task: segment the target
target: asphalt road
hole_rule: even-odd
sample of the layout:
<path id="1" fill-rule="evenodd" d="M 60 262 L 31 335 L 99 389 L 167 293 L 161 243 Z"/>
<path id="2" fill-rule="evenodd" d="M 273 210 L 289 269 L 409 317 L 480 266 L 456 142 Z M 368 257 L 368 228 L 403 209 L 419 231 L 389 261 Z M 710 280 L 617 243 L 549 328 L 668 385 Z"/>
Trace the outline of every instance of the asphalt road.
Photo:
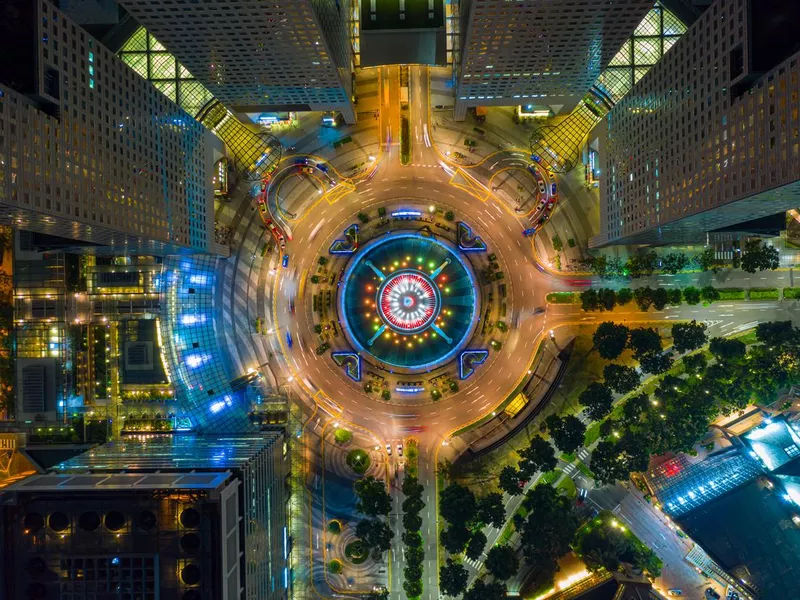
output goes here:
<path id="1" fill-rule="evenodd" d="M 264 276 L 271 291 L 272 347 L 285 356 L 288 379 L 303 396 L 312 395 L 322 411 L 370 430 L 380 440 L 401 440 L 408 424 L 424 425 L 427 429 L 417 435 L 426 460 L 421 462 L 420 479 L 427 491 L 423 530 L 427 536 L 424 598 L 439 598 L 436 582 L 435 471 L 436 450 L 453 430 L 486 414 L 518 384 L 546 332 L 570 324 L 590 324 L 611 318 L 627 322 L 690 319 L 707 321 L 710 335 L 729 334 L 755 325 L 759 321 L 787 318 L 788 302 L 715 303 L 708 307 L 684 306 L 642 313 L 625 306 L 610 313 L 585 313 L 571 305 L 546 305 L 545 295 L 552 290 L 581 289 L 572 278 L 553 275 L 536 262 L 531 241 L 520 234 L 530 224 L 490 192 L 492 174 L 507 167 L 525 168 L 528 163 L 524 154 L 506 151 L 496 153 L 477 166 L 462 171 L 446 162 L 429 143 L 428 77 L 425 67 L 411 67 L 411 101 L 408 113 L 413 141 L 413 167 L 399 165 L 399 68 L 382 67 L 379 90 L 380 112 L 378 131 L 384 145 L 375 174 L 348 193 L 292 194 L 279 202 L 293 237 L 286 250 L 290 257 L 290 266 Z M 317 259 L 354 219 L 360 209 L 375 213 L 378 206 L 394 206 L 404 203 L 434 204 L 462 215 L 507 264 L 508 303 L 518 324 L 508 335 L 495 368 L 481 368 L 462 390 L 437 402 L 412 407 L 378 401 L 365 395 L 360 387 L 346 378 L 327 354 L 317 355 L 307 278 L 316 268 Z M 783 286 L 795 283 L 792 270 L 752 275 L 740 272 L 651 277 L 638 280 L 637 285 L 672 285 Z M 273 183 L 270 207 L 276 210 L 281 180 L 296 171 L 288 163 L 281 166 Z M 403 556 L 395 552 L 392 573 L 393 596 L 398 597 Z M 460 177 L 472 187 L 471 193 L 450 183 Z"/>

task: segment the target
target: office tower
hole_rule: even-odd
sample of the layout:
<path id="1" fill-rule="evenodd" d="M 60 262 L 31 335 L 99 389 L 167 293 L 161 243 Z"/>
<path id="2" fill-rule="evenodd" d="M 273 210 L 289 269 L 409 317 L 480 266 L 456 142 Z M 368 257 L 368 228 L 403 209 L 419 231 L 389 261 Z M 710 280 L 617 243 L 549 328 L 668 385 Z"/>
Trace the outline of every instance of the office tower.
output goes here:
<path id="1" fill-rule="evenodd" d="M 222 599 L 271 600 L 289 597 L 289 541 L 286 527 L 285 482 L 289 465 L 283 433 L 273 432 L 258 436 L 217 438 L 154 436 L 108 443 L 58 465 L 48 474 L 33 476 L 3 489 L 3 582 L 0 595 L 10 598 L 74 598 L 128 597 L 145 599 L 212 600 Z"/>
<path id="2" fill-rule="evenodd" d="M 0 73 L 0 220 L 16 227 L 73 240 L 100 253 L 105 246 L 116 252 L 163 254 L 172 252 L 213 250 L 213 195 L 211 184 L 214 136 L 132 71 L 113 54 L 47 2 L 11 1 L 2 23 L 0 51 L 15 61 L 3 60 Z"/>
<path id="3" fill-rule="evenodd" d="M 352 99 L 353 54 L 348 31 L 350 4 L 349 0 L 276 0 L 268 3 L 246 0 L 223 4 L 210 0 L 185 3 L 160 0 L 122 0 L 124 8 L 164 45 L 213 95 L 234 112 L 339 110 L 348 123 L 356 122 Z"/>
<path id="4" fill-rule="evenodd" d="M 615 244 L 661 244 L 707 241 L 706 232 L 723 229 L 745 233 L 754 231 L 752 221 L 800 206 L 800 169 L 798 101 L 800 70 L 800 46 L 794 27 L 800 15 L 800 4 L 773 1 L 757 4 L 749 0 L 716 0 L 658 63 L 607 116 L 606 127 L 607 140 L 601 191 L 601 233 L 589 242 L 594 247 Z"/>
<path id="5" fill-rule="evenodd" d="M 501 0 L 463 0 L 460 5 L 461 23 L 460 58 L 456 62 L 456 89 L 455 119 L 463 119 L 468 106 L 536 104 L 559 108 L 564 105 L 570 110 L 589 88 L 653 4 L 652 0 L 622 0 L 617 2 L 564 0 L 557 2 L 546 0 L 513 1 Z"/>

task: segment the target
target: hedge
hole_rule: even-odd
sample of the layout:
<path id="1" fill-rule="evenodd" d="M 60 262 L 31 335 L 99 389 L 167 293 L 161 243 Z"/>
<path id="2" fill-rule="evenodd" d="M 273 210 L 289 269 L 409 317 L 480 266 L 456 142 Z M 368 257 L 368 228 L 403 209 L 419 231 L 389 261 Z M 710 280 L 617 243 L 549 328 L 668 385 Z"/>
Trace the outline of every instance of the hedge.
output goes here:
<path id="1" fill-rule="evenodd" d="M 749 300 L 779 300 L 779 290 L 775 288 L 751 288 L 749 291 Z"/>

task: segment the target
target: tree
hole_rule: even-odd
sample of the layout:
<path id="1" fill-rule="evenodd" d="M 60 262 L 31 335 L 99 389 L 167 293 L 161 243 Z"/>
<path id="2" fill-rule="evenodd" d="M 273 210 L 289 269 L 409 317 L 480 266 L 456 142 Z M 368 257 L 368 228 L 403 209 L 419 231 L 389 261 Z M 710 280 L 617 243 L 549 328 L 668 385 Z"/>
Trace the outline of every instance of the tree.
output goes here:
<path id="1" fill-rule="evenodd" d="M 463 596 L 463 600 L 505 600 L 507 592 L 506 584 L 496 581 L 487 584 L 482 580 L 478 580 L 473 585 Z"/>
<path id="2" fill-rule="evenodd" d="M 712 248 L 707 248 L 700 254 L 695 256 L 694 259 L 700 269 L 705 272 L 710 270 L 715 273 L 719 270 L 716 265 L 715 250 Z"/>
<path id="3" fill-rule="evenodd" d="M 368 516 L 388 515 L 391 509 L 391 497 L 386 491 L 383 481 L 379 480 L 372 476 L 369 476 L 355 482 L 354 487 L 356 493 L 358 497 L 357 508 L 359 511 Z"/>
<path id="4" fill-rule="evenodd" d="M 667 290 L 664 288 L 659 287 L 654 290 L 652 295 L 653 307 L 657 310 L 663 310 L 666 306 L 669 300 L 669 296 Z"/>
<path id="5" fill-rule="evenodd" d="M 700 290 L 700 294 L 703 300 L 707 302 L 712 302 L 720 299 L 720 292 L 712 286 L 705 286 Z"/>
<path id="6" fill-rule="evenodd" d="M 683 297 L 687 304 L 691 305 L 695 305 L 700 302 L 701 298 L 700 290 L 693 286 L 687 286 L 683 291 Z"/>
<path id="7" fill-rule="evenodd" d="M 635 302 L 640 311 L 646 312 L 653 303 L 653 290 L 648 286 L 635 288 L 633 292 Z"/>
<path id="8" fill-rule="evenodd" d="M 366 545 L 373 549 L 373 555 L 379 557 L 383 552 L 390 549 L 394 533 L 389 526 L 384 520 L 376 518 L 370 519 L 363 519 L 356 525 L 356 535 L 363 540 Z"/>
<path id="9" fill-rule="evenodd" d="M 544 472 L 553 470 L 557 464 L 553 448 L 548 442 L 539 436 L 534 436 L 530 441 L 528 446 L 519 453 L 522 459 L 519 464 L 519 468 L 522 475 L 529 477 L 538 471 Z"/>
<path id="10" fill-rule="evenodd" d="M 682 362 L 685 372 L 689 374 L 700 374 L 705 371 L 707 364 L 707 359 L 703 353 L 696 353 L 684 357 Z"/>
<path id="11" fill-rule="evenodd" d="M 591 462 L 591 468 L 599 485 L 604 485 L 613 483 L 618 480 L 624 480 L 628 478 L 631 472 L 627 467 L 626 460 L 620 449 L 615 441 L 610 441 L 604 440 L 599 442 L 592 453 Z"/>
<path id="12" fill-rule="evenodd" d="M 372 591 L 366 596 L 366 600 L 389 600 L 389 592 L 385 588 L 379 591 Z"/>
<path id="13" fill-rule="evenodd" d="M 452 525 L 441 532 L 440 540 L 444 548 L 451 554 L 457 554 L 462 552 L 470 539 L 470 531 L 463 525 Z"/>
<path id="14" fill-rule="evenodd" d="M 578 418 L 573 415 L 568 415 L 564 417 L 560 417 L 557 415 L 551 415 L 546 419 L 546 423 L 551 436 L 558 449 L 564 452 L 573 452 L 583 445 L 586 427 Z"/>
<path id="15" fill-rule="evenodd" d="M 407 475 L 404 479 L 401 489 L 404 495 L 408 497 L 416 497 L 421 498 L 423 491 L 423 486 L 419 482 L 417 477 Z"/>
<path id="16" fill-rule="evenodd" d="M 604 367 L 603 375 L 606 385 L 616 392 L 622 394 L 632 391 L 638 387 L 640 382 L 640 376 L 634 368 L 616 364 L 609 364 Z"/>
<path id="17" fill-rule="evenodd" d="M 682 299 L 682 291 L 678 288 L 672 288 L 667 291 L 668 301 L 669 305 L 674 306 L 680 306 Z"/>
<path id="18" fill-rule="evenodd" d="M 585 311 L 591 311 L 596 310 L 599 306 L 599 302 L 598 295 L 596 290 L 590 288 L 585 290 L 580 294 L 582 309 Z"/>
<path id="19" fill-rule="evenodd" d="M 772 246 L 765 245 L 760 239 L 746 241 L 743 255 L 741 261 L 741 267 L 745 272 L 754 273 L 758 270 L 760 271 L 767 270 L 776 270 L 779 266 L 779 251 Z"/>
<path id="20" fill-rule="evenodd" d="M 417 513 L 421 512 L 425 508 L 425 504 L 420 497 L 416 496 L 409 496 L 402 502 L 402 510 L 406 513 Z"/>
<path id="21" fill-rule="evenodd" d="M 695 319 L 688 323 L 677 323 L 673 325 L 671 330 L 674 349 L 680 353 L 684 353 L 698 348 L 704 345 L 707 340 L 706 331 L 707 327 L 705 323 L 698 323 Z"/>
<path id="22" fill-rule="evenodd" d="M 783 321 L 779 322 L 771 322 L 759 323 L 756 328 L 756 336 L 759 341 L 769 346 L 781 346 L 788 343 L 795 343 L 800 340 L 800 336 L 798 336 L 799 330 L 793 327 L 791 321 Z"/>
<path id="23" fill-rule="evenodd" d="M 670 274 L 676 274 L 688 266 L 689 260 L 687 256 L 682 253 L 672 252 L 667 254 L 662 258 L 661 271 Z"/>
<path id="24" fill-rule="evenodd" d="M 485 534 L 479 530 L 473 534 L 468 543 L 465 552 L 465 556 L 471 560 L 478 560 L 483 552 L 487 541 Z"/>
<path id="25" fill-rule="evenodd" d="M 445 520 L 454 525 L 465 525 L 470 522 L 475 518 L 477 510 L 477 504 L 474 494 L 467 488 L 457 483 L 450 483 L 440 494 L 439 510 L 440 514 Z"/>
<path id="26" fill-rule="evenodd" d="M 602 309 L 610 311 L 612 310 L 616 304 L 616 294 L 614 290 L 609 288 L 601 288 L 598 292 L 598 301 Z"/>
<path id="27" fill-rule="evenodd" d="M 672 358 L 668 353 L 656 352 L 649 352 L 640 358 L 640 366 L 643 372 L 654 374 L 660 374 L 666 372 L 671 366 L 673 362 Z"/>
<path id="28" fill-rule="evenodd" d="M 492 492 L 478 501 L 478 518 L 484 524 L 493 526 L 498 529 L 502 528 L 505 522 L 505 510 L 502 493 Z"/>
<path id="29" fill-rule="evenodd" d="M 618 357 L 624 349 L 627 343 L 629 335 L 629 329 L 623 325 L 619 325 L 611 321 L 607 321 L 600 324 L 593 335 L 593 342 L 601 357 L 608 360 L 612 360 Z"/>
<path id="30" fill-rule="evenodd" d="M 616 300 L 618 305 L 622 306 L 630 302 L 633 298 L 633 293 L 630 288 L 622 288 L 616 292 Z"/>
<path id="31" fill-rule="evenodd" d="M 653 251 L 652 251 L 632 256 L 628 259 L 625 265 L 625 269 L 631 277 L 636 278 L 652 275 L 655 269 L 657 262 L 657 254 Z"/>
<path id="32" fill-rule="evenodd" d="M 519 470 L 510 465 L 507 465 L 500 471 L 498 483 L 499 487 L 505 492 L 512 496 L 521 495 L 523 486 L 527 478 L 523 477 Z"/>
<path id="33" fill-rule="evenodd" d="M 589 417 L 593 420 L 599 420 L 605 417 L 611 410 L 613 402 L 613 396 L 610 390 L 606 385 L 596 382 L 592 382 L 580 395 L 578 399 L 579 403 L 584 406 Z"/>
<path id="34" fill-rule="evenodd" d="M 422 582 L 420 578 L 412 579 L 406 578 L 403 584 L 403 588 L 408 598 L 417 598 L 421 595 L 423 590 L 423 586 Z"/>
<path id="35" fill-rule="evenodd" d="M 635 424 L 641 418 L 642 414 L 651 408 L 650 400 L 647 394 L 642 393 L 628 399 L 623 405 L 623 423 L 628 424 Z"/>
<path id="36" fill-rule="evenodd" d="M 468 573 L 465 567 L 461 564 L 449 558 L 444 566 L 440 568 L 439 579 L 440 591 L 446 595 L 455 597 L 461 595 L 467 589 Z"/>
<path id="37" fill-rule="evenodd" d="M 647 353 L 658 352 L 662 349 L 660 336 L 656 330 L 652 328 L 637 328 L 630 331 L 629 346 L 633 351 L 634 357 L 638 359 Z"/>
<path id="38" fill-rule="evenodd" d="M 403 526 L 405 530 L 412 531 L 417 531 L 421 529 L 422 523 L 422 519 L 418 513 L 414 513 L 406 512 L 403 516 Z"/>
<path id="39" fill-rule="evenodd" d="M 519 565 L 513 548 L 507 545 L 496 545 L 488 551 L 486 560 L 484 564 L 489 572 L 495 579 L 504 581 L 510 578 L 516 574 Z"/>
<path id="40" fill-rule="evenodd" d="M 746 351 L 746 345 L 741 341 L 737 339 L 730 339 L 719 337 L 711 339 L 709 347 L 710 352 L 721 362 L 739 362 L 744 358 Z"/>

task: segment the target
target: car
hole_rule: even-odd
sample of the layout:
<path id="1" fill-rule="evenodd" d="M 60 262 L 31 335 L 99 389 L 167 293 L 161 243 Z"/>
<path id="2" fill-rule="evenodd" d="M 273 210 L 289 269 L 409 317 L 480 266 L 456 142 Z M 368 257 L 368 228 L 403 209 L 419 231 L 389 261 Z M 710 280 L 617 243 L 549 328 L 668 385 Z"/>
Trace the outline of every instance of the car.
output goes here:
<path id="1" fill-rule="evenodd" d="M 403 455 L 403 445 L 402 443 L 398 443 L 397 446 L 397 451 L 398 457 L 402 457 Z"/>
<path id="2" fill-rule="evenodd" d="M 540 210 L 544 208 L 547 202 L 546 198 L 542 198 L 539 202 L 537 206 L 536 211 Z"/>
<path id="3" fill-rule="evenodd" d="M 673 588 L 673 589 L 668 590 L 667 594 L 670 596 L 682 596 L 683 594 L 682 590 L 677 588 Z"/>
<path id="4" fill-rule="evenodd" d="M 386 446 L 387 455 L 390 456 L 392 455 L 392 448 L 391 443 L 387 443 Z"/>
<path id="5" fill-rule="evenodd" d="M 303 173 L 308 174 L 312 174 L 314 173 L 314 169 L 311 167 L 303 167 L 302 170 Z"/>
<path id="6" fill-rule="evenodd" d="M 287 268 L 289 263 L 289 256 L 288 254 L 284 254 L 282 258 L 282 266 L 283 268 Z"/>
<path id="7" fill-rule="evenodd" d="M 295 302 L 293 298 L 292 298 L 289 303 L 289 309 L 292 314 L 296 313 L 295 312 L 296 307 L 295 306 Z"/>
<path id="8" fill-rule="evenodd" d="M 543 181 L 538 181 L 538 185 L 539 191 L 543 196 L 546 195 L 546 190 L 545 185 Z"/>
<path id="9" fill-rule="evenodd" d="M 708 587 L 705 591 L 705 598 L 708 600 L 719 600 L 720 598 L 720 594 L 710 587 Z"/>
<path id="10" fill-rule="evenodd" d="M 262 202 L 259 202 L 259 210 L 261 214 L 266 214 L 267 212 L 267 207 L 266 203 Z"/>
<path id="11" fill-rule="evenodd" d="M 523 234 L 523 237 L 528 238 L 532 236 L 536 231 L 536 227 L 530 227 L 532 228 L 525 229 L 522 234 Z"/>
<path id="12" fill-rule="evenodd" d="M 567 280 L 568 285 L 577 286 L 590 286 L 592 282 L 590 279 L 571 279 Z"/>
<path id="13" fill-rule="evenodd" d="M 552 209 L 556 202 L 554 199 L 551 199 L 548 203 L 546 207 L 546 211 L 547 209 L 548 211 Z"/>
<path id="14" fill-rule="evenodd" d="M 737 592 L 733 590 L 729 590 L 726 596 L 726 600 L 740 600 L 740 596 L 739 596 L 738 592 Z"/>
<path id="15" fill-rule="evenodd" d="M 557 186 L 555 182 L 551 184 L 551 195 L 555 196 L 557 193 Z"/>
<path id="16" fill-rule="evenodd" d="M 540 156 L 533 154 L 530 157 L 531 160 L 537 163 L 540 163 L 541 161 L 541 160 Z"/>
<path id="17" fill-rule="evenodd" d="M 268 187 L 268 180 L 262 180 L 261 189 L 261 193 L 266 192 L 266 191 Z"/>
<path id="18" fill-rule="evenodd" d="M 586 500 L 588 491 L 584 488 L 579 488 L 576 500 L 579 505 L 583 504 Z"/>
<path id="19" fill-rule="evenodd" d="M 542 225 L 543 224 L 547 221 L 547 217 L 545 216 L 543 216 L 539 219 L 538 224 L 538 225 Z"/>
<path id="20" fill-rule="evenodd" d="M 330 168 L 326 165 L 322 163 L 318 163 L 316 166 L 318 170 L 319 170 L 324 173 L 328 173 L 329 169 Z"/>
<path id="21" fill-rule="evenodd" d="M 308 164 L 308 163 L 307 159 L 303 158 L 297 158 L 299 159 L 295 159 L 294 164 L 298 166 L 300 166 Z"/>
<path id="22" fill-rule="evenodd" d="M 287 330 L 285 334 L 285 337 L 287 345 L 290 349 L 293 347 L 293 339 L 290 332 Z"/>

